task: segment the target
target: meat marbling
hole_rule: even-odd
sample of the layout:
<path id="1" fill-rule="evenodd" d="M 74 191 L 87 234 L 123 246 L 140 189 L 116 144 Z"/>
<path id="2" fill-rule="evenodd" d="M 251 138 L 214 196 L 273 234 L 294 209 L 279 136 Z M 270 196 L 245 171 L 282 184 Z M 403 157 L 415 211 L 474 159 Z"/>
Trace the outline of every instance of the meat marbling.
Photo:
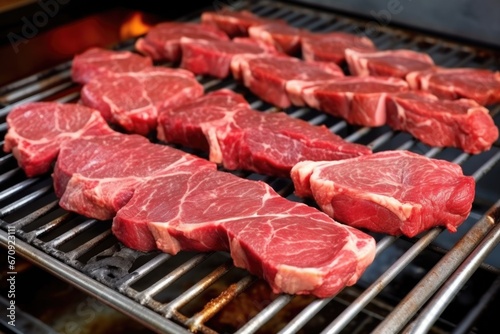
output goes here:
<path id="1" fill-rule="evenodd" d="M 75 56 L 72 62 L 71 73 L 73 81 L 83 84 L 98 76 L 107 75 L 111 73 L 132 72 L 136 72 L 153 66 L 151 58 L 142 56 L 128 51 L 116 51 L 99 48 L 90 48 L 84 52 Z"/>
<path id="2" fill-rule="evenodd" d="M 390 76 L 404 79 L 407 74 L 413 71 L 418 71 L 430 69 L 434 66 L 434 62 L 428 54 L 404 49 L 378 51 L 372 52 L 363 50 L 345 49 L 346 60 L 351 74 L 359 76 Z"/>
<path id="3" fill-rule="evenodd" d="M 369 38 L 348 33 L 340 32 L 332 32 L 328 33 L 316 33 L 304 34 L 301 38 L 301 46 L 303 59 L 307 61 L 327 61 L 339 64 L 343 63 L 345 60 L 345 50 L 349 48 L 370 51 L 375 51 L 376 49 L 375 45 Z"/>
<path id="4" fill-rule="evenodd" d="M 81 95 L 82 102 L 86 105 L 99 110 L 106 120 L 119 125 L 129 132 L 145 135 L 156 128 L 158 111 L 162 109 L 176 106 L 204 94 L 204 89 L 191 72 L 181 69 L 176 69 L 155 67 L 138 72 L 114 73 L 102 78 L 98 77 L 88 83 L 82 88 Z"/>
<path id="5" fill-rule="evenodd" d="M 239 54 L 259 54 L 267 52 L 268 48 L 262 48 L 256 43 L 244 43 L 232 41 L 220 41 L 198 40 L 183 37 L 181 40 L 182 58 L 180 66 L 196 74 L 209 75 L 219 78 L 226 78 L 230 73 L 230 64 L 233 57 Z"/>
<path id="6" fill-rule="evenodd" d="M 498 139 L 499 133 L 498 129 L 489 113 L 488 109 L 469 99 L 447 100 L 441 100 L 429 93 L 421 92 L 408 92 L 389 95 L 387 107 L 387 124 L 394 129 L 406 131 L 424 143 L 436 147 L 457 147 L 468 153 L 475 154 L 490 149 L 493 143 Z"/>
<path id="7" fill-rule="evenodd" d="M 129 202 L 118 213 L 114 221 L 114 231 L 127 226 L 146 223 L 149 227 L 160 250 L 173 254 L 181 250 L 211 251 L 225 250 L 230 252 L 236 266 L 244 268 L 254 274 L 264 278 L 270 285 L 275 293 L 310 294 L 320 297 L 328 297 L 336 294 L 344 287 L 355 283 L 374 258 L 375 246 L 373 238 L 363 232 L 337 223 L 321 212 L 304 204 L 290 201 L 280 196 L 264 182 L 245 180 L 228 173 L 209 170 L 202 170 L 196 173 L 179 173 L 149 181 L 136 191 Z"/>
<path id="8" fill-rule="evenodd" d="M 418 89 L 431 92 L 441 98 L 450 99 L 467 98 L 475 101 L 482 105 L 488 105 L 500 102 L 500 72 L 496 72 L 485 69 L 469 68 L 435 68 L 428 70 L 411 72 L 407 74 L 406 79 L 412 89 Z"/>
<path id="9" fill-rule="evenodd" d="M 407 151 L 386 151 L 347 160 L 315 162 L 309 161 L 300 162 L 293 168 L 291 173 L 297 196 L 312 196 L 322 210 L 337 221 L 355 227 L 393 235 L 401 234 L 412 237 L 432 227 L 443 226 L 453 233 L 470 213 L 475 193 L 475 181 L 471 176 L 464 176 L 460 166 L 444 160 L 432 159 Z"/>
<path id="10" fill-rule="evenodd" d="M 240 71 L 245 86 L 249 88 L 252 92 L 265 101 L 282 108 L 286 108 L 292 106 L 292 102 L 287 92 L 287 84 L 291 81 L 298 81 L 306 83 L 323 81 L 345 76 L 342 71 L 335 63 L 315 62 L 305 62 L 293 57 L 279 57 L 275 56 L 245 57 L 244 56 L 233 59 L 237 64 L 231 66 L 233 70 Z M 233 76 L 239 77 L 238 73 Z"/>
<path id="11" fill-rule="evenodd" d="M 403 92 L 408 90 L 408 85 L 404 80 L 390 77 L 354 77 L 350 76 L 329 81 L 314 83 L 292 81 L 288 84 L 287 89 L 289 96 L 295 96 L 294 100 L 298 101 L 303 100 L 305 104 L 311 107 L 344 119 L 351 124 L 375 127 L 385 125 L 386 121 L 386 98 L 394 93 Z"/>
<path id="12" fill-rule="evenodd" d="M 55 194 L 60 198 L 60 205 L 64 208 L 81 214 L 90 217 L 103 220 L 112 218 L 118 209 L 124 205 L 130 198 L 138 184 L 148 179 L 183 170 L 195 170 L 199 168 L 210 168 L 215 169 L 215 165 L 205 160 L 164 145 L 152 144 L 147 138 L 137 135 L 126 135 L 116 133 L 110 135 L 98 136 L 83 140 L 75 139 L 62 144 L 53 174 Z"/>
<path id="13" fill-rule="evenodd" d="M 285 21 L 279 20 L 268 19 L 258 16 L 247 10 L 238 11 L 226 10 L 221 10 L 217 11 L 207 11 L 201 14 L 201 20 L 203 23 L 212 25 L 225 32 L 231 37 L 240 36 L 248 36 L 248 30 L 251 26 L 260 25 L 268 23 L 285 23 Z"/>
<path id="14" fill-rule="evenodd" d="M 192 104 L 185 104 L 181 107 L 163 111 L 159 116 L 158 139 L 204 149 L 208 147 L 210 151 L 210 160 L 216 163 L 220 163 L 229 170 L 243 169 L 263 174 L 287 177 L 293 165 L 302 160 L 330 160 L 343 159 L 371 153 L 370 149 L 366 146 L 347 142 L 340 137 L 332 133 L 324 126 L 315 126 L 305 121 L 293 118 L 283 113 L 265 113 L 250 109 L 247 105 L 240 103 L 242 99 L 236 93 L 226 90 L 209 93 Z"/>
<path id="15" fill-rule="evenodd" d="M 50 171 L 52 166 L 55 161 L 62 143 L 77 138 L 82 138 L 108 134 L 113 132 L 109 127 L 98 111 L 78 104 L 65 104 L 54 102 L 31 102 L 14 108 L 7 116 L 8 131 L 4 139 L 4 151 L 13 153 L 19 165 L 25 172 L 28 177 L 36 176 Z"/>
<path id="16" fill-rule="evenodd" d="M 181 58 L 180 38 L 185 37 L 196 39 L 213 40 L 229 40 L 229 37 L 221 30 L 213 26 L 204 24 L 188 22 L 164 22 L 158 24 L 148 31 L 144 37 L 137 40 L 135 47 L 138 51 L 150 57 L 155 60 L 164 60 L 172 62 L 178 62 Z"/>

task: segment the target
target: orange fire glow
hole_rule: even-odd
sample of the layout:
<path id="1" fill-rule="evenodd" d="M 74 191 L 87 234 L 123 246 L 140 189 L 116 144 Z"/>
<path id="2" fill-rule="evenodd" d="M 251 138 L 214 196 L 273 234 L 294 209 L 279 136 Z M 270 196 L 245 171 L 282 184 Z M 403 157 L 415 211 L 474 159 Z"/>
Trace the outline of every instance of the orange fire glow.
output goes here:
<path id="1" fill-rule="evenodd" d="M 139 12 L 135 12 L 121 25 L 120 30 L 120 39 L 126 39 L 138 36 L 146 33 L 152 26 L 144 21 L 144 15 Z"/>

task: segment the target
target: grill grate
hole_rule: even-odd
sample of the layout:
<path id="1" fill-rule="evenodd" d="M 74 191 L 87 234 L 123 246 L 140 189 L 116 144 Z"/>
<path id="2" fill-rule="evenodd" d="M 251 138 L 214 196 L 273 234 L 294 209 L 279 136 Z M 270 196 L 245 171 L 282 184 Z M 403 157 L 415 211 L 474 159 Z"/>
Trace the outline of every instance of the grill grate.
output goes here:
<path id="1" fill-rule="evenodd" d="M 375 151 L 405 149 L 431 157 L 445 159 L 462 165 L 465 173 L 474 177 L 479 184 L 472 214 L 454 236 L 438 227 L 412 240 L 388 236 L 374 235 L 377 240 L 376 260 L 356 286 L 347 288 L 334 298 L 322 299 L 285 295 L 273 296 L 262 281 L 233 266 L 228 254 L 220 252 L 203 254 L 184 252 L 174 256 L 154 252 L 146 254 L 122 247 L 111 234 L 110 223 L 88 219 L 65 211 L 58 207 L 49 176 L 26 179 L 10 153 L 0 157 L 0 202 L 0 243 L 7 245 L 7 229 L 15 229 L 18 239 L 17 252 L 62 278 L 158 331 L 181 333 L 196 331 L 204 333 L 231 332 L 244 333 L 265 332 L 269 327 L 282 333 L 321 332 L 326 333 L 354 332 L 397 332 L 412 321 L 415 332 L 460 330 L 475 333 L 474 323 L 498 289 L 499 262 L 494 257 L 494 248 L 500 240 L 498 209 L 500 196 L 497 176 L 500 165 L 500 148 L 498 143 L 488 152 L 473 157 L 455 149 L 441 149 L 428 147 L 404 133 L 397 133 L 386 127 L 375 128 L 354 127 L 341 120 L 308 108 L 291 108 L 283 111 L 291 116 L 306 120 L 313 124 L 325 124 L 333 132 L 352 142 L 368 145 Z M 445 41 L 385 27 L 368 35 L 380 49 L 406 48 L 429 53 L 438 65 L 453 67 L 478 67 L 500 70 L 498 55 Z M 79 97 L 78 86 L 71 82 L 70 73 L 71 62 L 56 67 L 14 83 L 0 89 L 0 130 L 3 135 L 6 131 L 5 117 L 13 107 L 30 101 L 55 100 L 62 102 L 75 102 Z M 285 19 L 292 25 L 314 31 L 340 31 L 368 34 L 362 21 L 279 2 L 259 1 L 249 4 L 239 0 L 230 5 L 237 9 L 248 9 L 260 16 Z M 440 316 L 449 304 L 453 305 L 453 297 L 474 274 L 480 271 L 486 280 L 480 303 L 463 319 L 452 321 Z M 277 109 L 258 99 L 233 80 L 198 77 L 207 92 L 226 87 L 243 94 L 255 109 L 273 113 Z M 292 181 L 242 172 L 240 176 L 266 182 L 284 197 L 299 201 L 294 195 Z M 417 271 L 412 286 L 398 288 L 407 272 Z M 237 322 L 229 330 L 223 315 L 226 311 L 231 313 Z M 500 123 L 500 105 L 490 108 L 496 122 Z M 133 49 L 133 40 L 118 45 L 119 49 Z M 425 268 L 418 263 L 430 257 L 432 263 Z M 252 297 L 256 299 L 249 310 L 244 307 Z M 429 301 L 415 320 L 413 315 Z M 276 319 L 285 319 L 277 325 Z"/>

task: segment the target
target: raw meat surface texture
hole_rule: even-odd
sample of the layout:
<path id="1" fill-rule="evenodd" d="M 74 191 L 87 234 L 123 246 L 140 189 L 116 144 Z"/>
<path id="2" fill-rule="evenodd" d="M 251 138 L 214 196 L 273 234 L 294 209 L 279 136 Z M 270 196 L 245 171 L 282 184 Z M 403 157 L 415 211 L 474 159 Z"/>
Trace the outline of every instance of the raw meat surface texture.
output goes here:
<path id="1" fill-rule="evenodd" d="M 291 106 L 293 102 L 288 95 L 286 87 L 289 81 L 298 81 L 306 83 L 324 81 L 344 76 L 342 71 L 335 63 L 313 62 L 305 62 L 293 57 L 287 57 L 263 56 L 261 57 L 248 57 L 245 59 L 242 57 L 236 58 L 237 65 L 231 66 L 242 72 L 241 73 L 244 85 L 249 88 L 252 92 L 265 101 L 281 108 L 286 108 Z"/>
<path id="2" fill-rule="evenodd" d="M 288 92 L 290 96 L 294 95 L 302 98 L 306 105 L 330 114 L 344 119 L 351 124 L 374 127 L 386 124 L 386 98 L 394 93 L 403 92 L 408 90 L 408 85 L 404 80 L 390 77 L 354 77 L 350 76 L 326 82 L 313 84 L 304 83 L 290 82 L 288 87 Z"/>
<path id="3" fill-rule="evenodd" d="M 180 38 L 185 37 L 196 39 L 213 40 L 229 40 L 227 34 L 213 26 L 204 24 L 187 22 L 164 22 L 158 24 L 148 31 L 145 37 L 137 39 L 135 47 L 138 51 L 150 57 L 154 60 L 160 60 L 174 62 L 178 62 L 181 58 Z"/>
<path id="4" fill-rule="evenodd" d="M 500 102 L 500 72 L 496 72 L 485 69 L 467 68 L 435 68 L 431 70 L 411 72 L 405 77 L 412 89 L 428 91 L 441 98 L 450 99 L 466 98 L 471 99 L 484 106 L 494 104 Z"/>
<path id="5" fill-rule="evenodd" d="M 429 69 L 434 67 L 434 63 L 431 57 L 424 53 L 404 49 L 369 52 L 360 50 L 346 49 L 345 54 L 350 73 L 359 76 L 389 76 L 404 79 L 407 74 L 413 71 L 420 71 Z"/>
<path id="6" fill-rule="evenodd" d="M 316 33 L 304 34 L 301 39 L 302 58 L 307 61 L 327 61 L 339 64 L 343 63 L 345 60 L 345 50 L 349 48 L 370 51 L 376 51 L 376 47 L 370 39 L 366 37 L 342 32 L 333 32 L 329 33 Z"/>
<path id="7" fill-rule="evenodd" d="M 435 226 L 443 226 L 453 233 L 470 213 L 475 193 L 475 180 L 469 176 L 464 176 L 460 166 L 444 160 L 432 159 L 407 151 L 386 151 L 347 160 L 315 162 L 308 161 L 300 162 L 293 168 L 291 173 L 297 196 L 312 196 L 321 209 L 336 220 L 347 225 L 382 233 L 412 237 Z"/>
<path id="8" fill-rule="evenodd" d="M 227 98 L 221 99 L 221 92 L 207 94 L 198 101 L 172 109 L 160 114 L 158 132 L 159 139 L 175 143 L 180 143 L 191 147 L 202 148 L 208 147 L 210 161 L 220 164 L 230 170 L 244 169 L 263 174 L 287 177 L 293 165 L 302 160 L 330 160 L 343 159 L 371 153 L 370 149 L 363 145 L 346 142 L 340 137 L 332 133 L 324 126 L 315 126 L 305 121 L 293 118 L 283 113 L 265 113 L 251 109 L 246 105 L 240 103 L 241 99 L 238 94 L 225 91 Z"/>
<path id="9" fill-rule="evenodd" d="M 300 49 L 300 45 L 302 30 L 298 28 L 286 24 L 276 23 L 270 23 L 266 24 L 253 26 L 248 29 L 249 35 L 252 38 L 274 46 L 277 50 L 290 55 L 296 55 Z"/>
<path id="10" fill-rule="evenodd" d="M 98 76 L 104 76 L 111 73 L 132 72 L 137 72 L 149 67 L 153 66 L 151 58 L 142 56 L 128 51 L 116 51 L 99 48 L 91 48 L 86 51 L 77 55 L 73 58 L 71 70 L 72 80 L 79 83 L 84 84 Z"/>
<path id="11" fill-rule="evenodd" d="M 64 104 L 53 102 L 31 102 L 14 108 L 7 116 L 8 131 L 4 139 L 4 151 L 13 153 L 19 165 L 25 172 L 28 177 L 36 176 L 50 171 L 57 157 L 61 144 L 72 139 L 90 137 L 108 134 L 113 132 L 98 111 L 78 104 Z"/>
<path id="12" fill-rule="evenodd" d="M 387 122 L 393 129 L 407 131 L 422 142 L 431 146 L 442 147 L 457 147 L 468 153 L 476 154 L 489 149 L 498 138 L 499 134 L 498 129 L 489 113 L 488 109 L 469 99 L 447 100 L 441 100 L 429 93 L 419 92 L 408 92 L 390 95 L 387 110 L 388 118 Z"/>
<path id="13" fill-rule="evenodd" d="M 224 78 L 230 75 L 230 64 L 233 57 L 239 54 L 260 54 L 268 51 L 261 47 L 256 43 L 242 43 L 231 41 L 218 41 L 198 40 L 187 38 L 181 38 L 182 58 L 180 66 L 196 74 L 213 76 L 219 78 Z"/>
<path id="14" fill-rule="evenodd" d="M 164 145 L 154 144 L 144 137 L 137 135 L 127 135 L 115 133 L 107 136 L 98 136 L 88 139 L 76 139 L 63 144 L 53 173 L 55 194 L 60 198 L 60 206 L 66 209 L 89 217 L 103 220 L 113 218 L 116 213 L 131 197 L 137 187 L 146 181 L 164 175 L 169 175 L 173 172 L 188 171 L 194 171 L 203 168 L 215 169 L 215 164 L 173 148 Z M 146 246 L 124 244 L 137 249 L 145 250 Z M 148 240 L 144 239 L 144 243 L 148 244 Z"/>
<path id="15" fill-rule="evenodd" d="M 145 135 L 156 128 L 158 113 L 161 109 L 174 107 L 200 96 L 204 93 L 203 86 L 199 83 L 191 72 L 181 69 L 156 67 L 137 72 L 117 73 L 111 74 L 103 78 L 96 78 L 85 85 L 81 92 L 81 98 L 83 103 L 88 106 L 99 110 L 105 119 L 112 123 L 117 124 L 129 132 Z"/>
<path id="16" fill-rule="evenodd" d="M 235 265 L 263 278 L 269 283 L 275 293 L 310 294 L 320 297 L 333 296 L 346 286 L 354 284 L 375 257 L 375 243 L 372 237 L 355 229 L 339 224 L 318 210 L 303 204 L 290 201 L 280 196 L 269 186 L 263 182 L 246 180 L 228 173 L 209 170 L 202 170 L 194 174 L 178 172 L 146 183 L 136 190 L 130 201 L 119 211 L 113 223 L 122 227 L 139 224 L 148 224 L 158 248 L 173 255 L 182 250 L 209 251 L 229 251 Z"/>
<path id="17" fill-rule="evenodd" d="M 284 24 L 285 22 L 281 20 L 273 20 L 260 17 L 246 10 L 241 11 L 222 10 L 218 11 L 208 11 L 201 14 L 201 22 L 212 25 L 227 33 L 230 37 L 241 36 L 248 36 L 248 30 L 251 26 L 260 25 L 268 23 L 280 23 Z"/>

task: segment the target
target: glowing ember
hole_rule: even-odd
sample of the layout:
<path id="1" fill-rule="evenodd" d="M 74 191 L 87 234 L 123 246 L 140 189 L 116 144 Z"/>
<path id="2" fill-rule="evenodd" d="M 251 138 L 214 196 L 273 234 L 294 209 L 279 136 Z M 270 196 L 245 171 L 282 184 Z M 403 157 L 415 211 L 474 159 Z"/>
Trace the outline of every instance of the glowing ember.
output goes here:
<path id="1" fill-rule="evenodd" d="M 153 25 L 144 22 L 144 15 L 139 12 L 135 12 L 120 26 L 120 38 L 125 39 L 135 37 L 146 33 Z"/>

